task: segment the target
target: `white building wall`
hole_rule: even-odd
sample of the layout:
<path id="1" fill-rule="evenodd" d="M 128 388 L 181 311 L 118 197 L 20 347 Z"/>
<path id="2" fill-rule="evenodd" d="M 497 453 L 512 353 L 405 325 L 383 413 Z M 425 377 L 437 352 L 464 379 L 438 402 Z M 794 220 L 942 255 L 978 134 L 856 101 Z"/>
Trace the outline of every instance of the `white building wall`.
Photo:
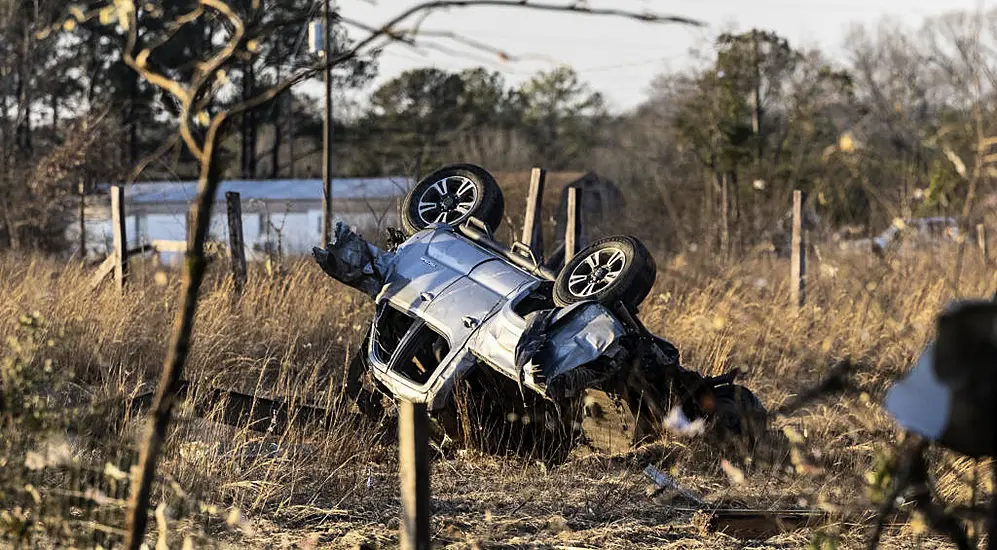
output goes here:
<path id="1" fill-rule="evenodd" d="M 295 213 L 271 212 L 268 225 L 266 213 L 243 212 L 243 234 L 246 245 L 247 259 L 254 260 L 264 259 L 267 240 L 276 245 L 279 230 L 284 256 L 305 255 L 310 254 L 312 246 L 323 246 L 321 239 L 322 212 L 318 208 L 305 212 Z M 134 215 L 126 217 L 127 240 L 130 248 L 157 240 L 186 241 L 186 216 L 178 214 L 142 214 L 138 219 Z M 397 226 L 397 215 L 390 211 L 382 220 L 378 228 L 378 217 L 368 212 L 359 211 L 334 218 L 334 223 L 341 219 L 362 234 L 372 237 L 387 226 Z M 106 256 L 114 245 L 110 219 L 87 220 L 88 249 L 93 256 Z M 224 211 L 213 214 L 209 233 L 212 239 L 228 243 L 227 217 Z M 179 254 L 164 254 L 159 258 L 167 265 L 179 260 Z"/>

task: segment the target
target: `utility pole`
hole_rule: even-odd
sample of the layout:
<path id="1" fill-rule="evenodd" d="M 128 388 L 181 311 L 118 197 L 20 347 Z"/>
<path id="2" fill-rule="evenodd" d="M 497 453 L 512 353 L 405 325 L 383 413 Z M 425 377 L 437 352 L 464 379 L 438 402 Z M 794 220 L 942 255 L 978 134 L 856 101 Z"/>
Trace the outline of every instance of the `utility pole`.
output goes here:
<path id="1" fill-rule="evenodd" d="M 326 245 L 331 241 L 332 229 L 332 202 L 333 198 L 332 189 L 332 150 L 331 146 L 333 129 L 332 124 L 332 70 L 329 62 L 332 58 L 331 31 L 331 0 L 324 0 L 323 26 L 322 30 L 324 58 L 327 65 L 324 72 L 325 94 L 325 109 L 323 139 L 323 207 L 322 246 Z"/>

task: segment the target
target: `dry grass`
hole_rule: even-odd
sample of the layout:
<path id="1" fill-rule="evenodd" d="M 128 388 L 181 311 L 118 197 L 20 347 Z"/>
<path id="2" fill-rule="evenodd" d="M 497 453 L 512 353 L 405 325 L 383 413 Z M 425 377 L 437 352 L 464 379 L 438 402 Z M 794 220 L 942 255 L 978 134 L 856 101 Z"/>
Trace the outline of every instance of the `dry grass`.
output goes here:
<path id="1" fill-rule="evenodd" d="M 855 377 L 866 393 L 817 402 L 776 426 L 789 426 L 806 438 L 805 448 L 822 471 L 808 473 L 761 461 L 743 466 L 745 482 L 732 483 L 719 464 L 725 453 L 695 441 L 664 441 L 620 457 L 592 456 L 580 448 L 570 462 L 551 471 L 529 460 L 480 456 L 465 450 L 434 463 L 434 525 L 439 541 L 454 547 L 580 547 L 743 548 L 748 542 L 710 530 L 702 517 L 677 512 L 646 497 L 641 471 L 649 461 L 672 472 L 688 488 L 718 503 L 754 507 L 842 506 L 848 510 L 870 509 L 864 476 L 875 468 L 877 453 L 894 443 L 897 431 L 878 404 L 889 381 L 905 369 L 931 336 L 934 316 L 953 296 L 952 255 L 941 253 L 889 260 L 838 258 L 812 266 L 807 307 L 800 312 L 788 306 L 787 264 L 780 260 L 754 260 L 722 269 L 692 258 L 659 259 L 660 277 L 641 314 L 648 327 L 678 345 L 686 365 L 713 375 L 733 366 L 746 370 L 746 382 L 771 409 L 818 380 L 830 364 L 846 355 L 861 360 L 865 368 Z M 374 443 L 374 432 L 346 421 L 326 431 L 294 430 L 282 438 L 227 427 L 194 418 L 183 408 L 169 441 L 162 471 L 185 491 L 224 509 L 239 507 L 248 520 L 242 532 L 227 531 L 195 514 L 166 517 L 174 538 L 199 531 L 220 546 L 278 546 L 289 544 L 352 547 L 359 543 L 393 546 L 398 514 L 395 449 Z M 308 261 L 289 264 L 279 277 L 254 270 L 246 294 L 237 302 L 219 264 L 204 289 L 185 379 L 249 393 L 302 397 L 323 406 L 333 406 L 345 362 L 357 344 L 370 311 L 366 298 L 328 278 Z M 58 397 L 66 403 L 93 403 L 150 390 L 155 384 L 176 306 L 177 274 L 157 274 L 151 266 L 137 265 L 130 290 L 122 297 L 108 287 L 89 292 L 84 270 L 46 260 L 0 259 L 0 339 L 16 335 L 18 316 L 37 310 L 56 337 L 44 355 L 57 371 L 72 372 L 71 385 Z M 752 544 L 751 548 L 802 548 L 820 531 L 840 536 L 840 547 L 861 547 L 866 528 L 841 519 L 836 525 L 803 529 Z M 95 453 L 94 448 L 126 448 L 139 425 L 133 418 L 118 437 L 72 440 L 74 454 L 98 464 L 128 456 Z M 971 253 L 958 280 L 961 296 L 991 296 L 996 283 L 993 272 Z M 939 458 L 939 472 L 946 497 L 965 500 L 971 494 L 963 480 L 975 465 Z M 891 533 L 885 547 L 944 547 L 928 538 L 917 540 L 908 528 Z M 238 450 L 277 444 L 275 456 L 240 457 Z M 156 495 L 166 499 L 169 483 Z"/>

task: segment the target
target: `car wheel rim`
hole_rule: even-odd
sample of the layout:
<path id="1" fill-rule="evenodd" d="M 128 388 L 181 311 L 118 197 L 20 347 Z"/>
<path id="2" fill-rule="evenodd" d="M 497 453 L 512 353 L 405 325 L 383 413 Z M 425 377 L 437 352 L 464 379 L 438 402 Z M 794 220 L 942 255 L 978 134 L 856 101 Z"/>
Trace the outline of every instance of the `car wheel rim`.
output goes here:
<path id="1" fill-rule="evenodd" d="M 421 195 L 417 206 L 419 219 L 426 224 L 438 223 L 455 224 L 468 216 L 478 197 L 477 185 L 469 179 L 461 176 L 451 176 L 437 181 L 427 188 Z"/>
<path id="2" fill-rule="evenodd" d="M 621 249 L 614 247 L 609 247 L 593 251 L 569 273 L 567 286 L 569 293 L 578 298 L 585 298 L 590 297 L 606 289 L 616 281 L 626 266 L 626 256 Z"/>

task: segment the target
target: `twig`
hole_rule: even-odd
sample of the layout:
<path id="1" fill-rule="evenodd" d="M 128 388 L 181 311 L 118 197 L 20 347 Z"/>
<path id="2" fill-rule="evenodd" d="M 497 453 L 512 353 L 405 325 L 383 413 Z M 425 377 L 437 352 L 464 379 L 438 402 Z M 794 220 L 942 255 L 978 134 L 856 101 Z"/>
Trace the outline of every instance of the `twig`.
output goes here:
<path id="1" fill-rule="evenodd" d="M 131 550 L 138 550 L 142 545 L 148 519 L 147 514 L 159 451 L 164 442 L 174 406 L 178 400 L 178 391 L 190 343 L 199 292 L 206 266 L 204 248 L 210 221 L 211 209 L 220 178 L 215 160 L 215 143 L 227 119 L 224 113 L 217 117 L 210 126 L 202 148 L 198 146 L 190 131 L 190 110 L 193 101 L 206 79 L 202 74 L 186 89 L 174 82 L 179 93 L 184 99 L 180 122 L 181 130 L 189 147 L 200 162 L 200 178 L 196 202 L 193 208 L 194 232 L 188 236 L 188 249 L 182 291 L 182 306 L 178 312 L 157 391 L 145 441 L 141 448 L 134 486 L 129 502 L 126 545 Z M 227 45 L 206 64 L 205 73 L 210 76 L 233 55 L 243 35 L 242 22 L 231 8 L 218 0 L 201 0 L 204 5 L 216 9 L 231 21 L 235 30 Z M 137 34 L 134 10 L 132 14 L 131 36 Z M 136 70 L 143 75 L 161 76 L 136 66 Z M 128 41 L 134 48 L 134 37 Z"/>
<path id="2" fill-rule="evenodd" d="M 153 152 L 141 159 L 133 169 L 128 178 L 128 183 L 134 183 L 138 178 L 147 168 L 150 164 L 160 159 L 164 156 L 179 143 L 179 134 L 173 134 L 167 139 Z"/>
<path id="3" fill-rule="evenodd" d="M 869 540 L 868 549 L 876 550 L 886 524 L 887 517 L 896 505 L 896 500 L 909 485 L 915 465 L 915 456 L 923 453 L 928 446 L 928 442 L 914 435 L 914 438 L 908 441 L 902 452 L 902 461 L 898 468 L 891 490 L 886 494 L 877 514 L 875 526 Z"/>

